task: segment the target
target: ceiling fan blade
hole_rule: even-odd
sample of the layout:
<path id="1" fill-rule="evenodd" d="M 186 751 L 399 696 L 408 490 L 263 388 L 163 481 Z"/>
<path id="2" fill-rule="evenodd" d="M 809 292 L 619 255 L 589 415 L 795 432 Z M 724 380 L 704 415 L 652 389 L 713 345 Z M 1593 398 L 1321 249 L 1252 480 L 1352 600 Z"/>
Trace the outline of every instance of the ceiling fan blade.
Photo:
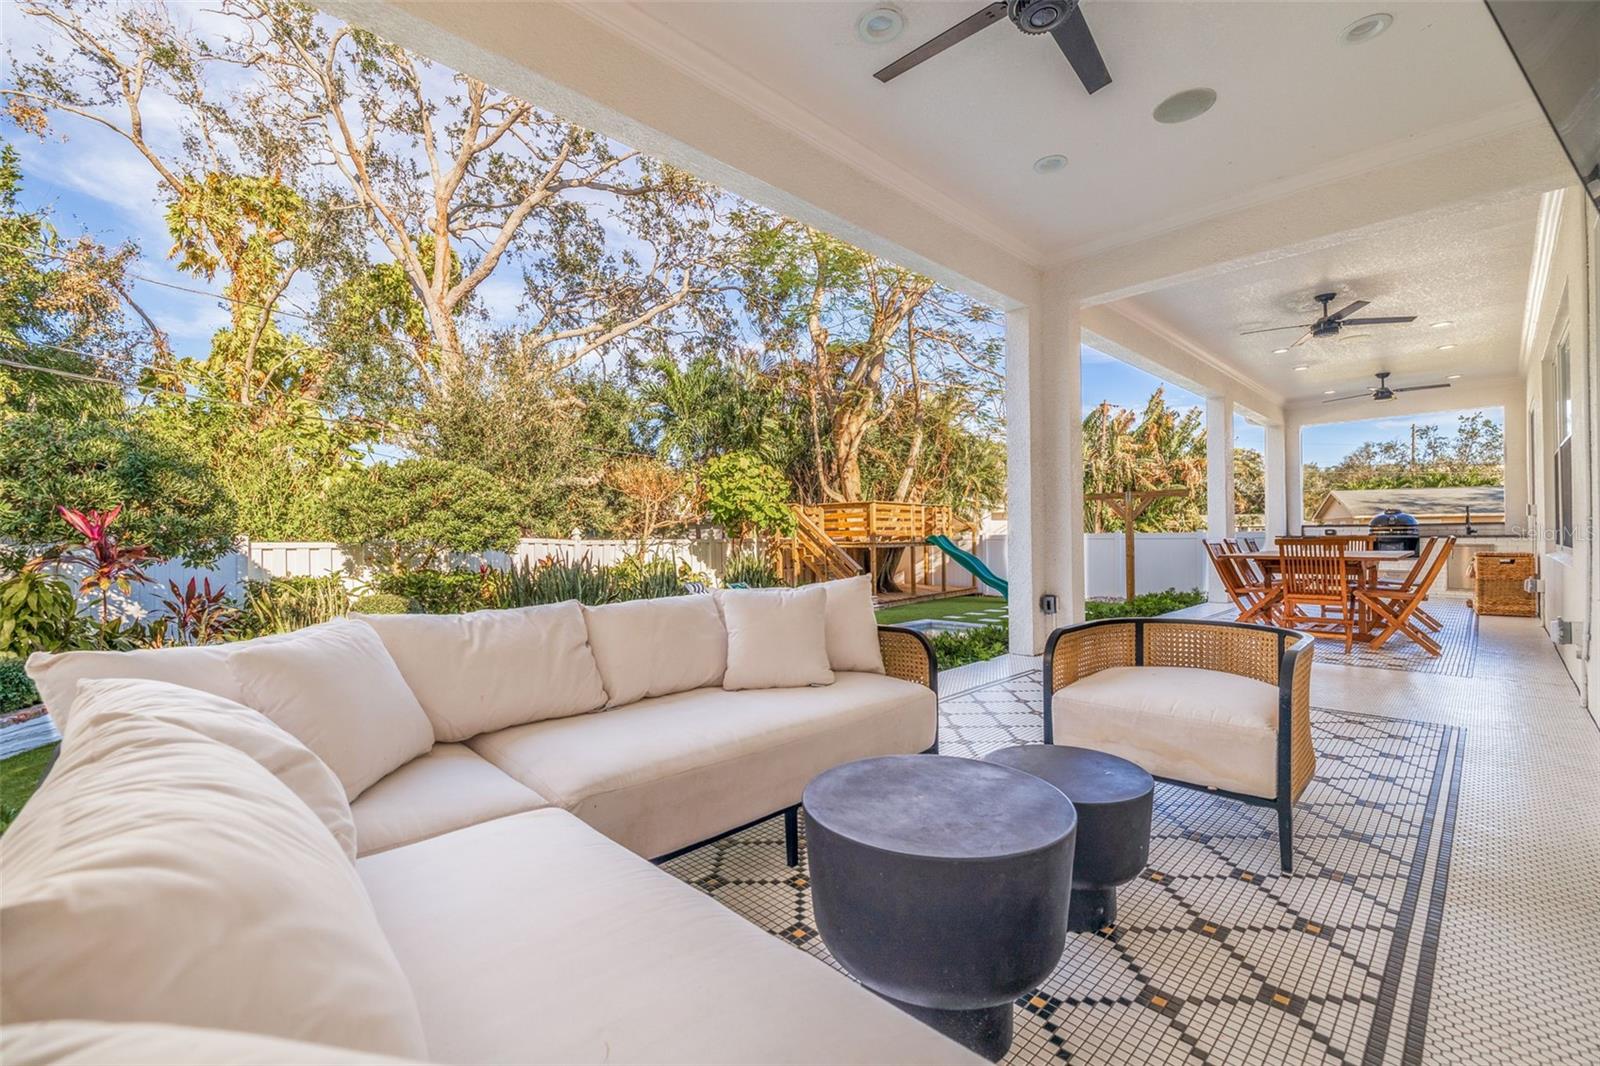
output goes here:
<path id="1" fill-rule="evenodd" d="M 1273 327 L 1243 331 L 1239 335 L 1243 336 L 1256 334 L 1294 329 L 1308 329 L 1311 324 L 1297 324 L 1280 327 Z"/>
<path id="2" fill-rule="evenodd" d="M 1005 17 L 1007 6 L 1004 0 L 996 0 L 878 71 L 873 76 L 881 82 L 887 82 Z"/>
<path id="3" fill-rule="evenodd" d="M 1351 400 L 1364 399 L 1369 399 L 1372 390 L 1368 390 L 1368 393 L 1326 399 L 1320 402 L 1326 404 L 1344 402 Z"/>
<path id="4" fill-rule="evenodd" d="M 1414 322 L 1418 316 L 1395 316 L 1341 319 L 1341 324 L 1347 326 L 1382 324 L 1400 324 Z"/>
<path id="5" fill-rule="evenodd" d="M 1060 49 L 1079 77 L 1087 92 L 1091 95 L 1110 84 L 1112 80 L 1086 20 L 1081 5 L 1074 10 L 1072 14 L 1051 32 Z"/>
<path id="6" fill-rule="evenodd" d="M 1345 317 L 1354 313 L 1360 310 L 1369 304 L 1369 301 L 1362 300 L 1358 300 L 1351 303 L 1342 309 L 1328 316 L 1327 321 L 1343 321 Z"/>
<path id="7" fill-rule="evenodd" d="M 1428 385 L 1394 388 L 1390 391 L 1397 393 L 1445 388 L 1451 387 L 1451 383 L 1447 382 Z"/>
<path id="8" fill-rule="evenodd" d="M 1290 347 L 1298 347 L 1315 336 L 1314 331 L 1308 330 L 1304 334 L 1291 344 Z"/>

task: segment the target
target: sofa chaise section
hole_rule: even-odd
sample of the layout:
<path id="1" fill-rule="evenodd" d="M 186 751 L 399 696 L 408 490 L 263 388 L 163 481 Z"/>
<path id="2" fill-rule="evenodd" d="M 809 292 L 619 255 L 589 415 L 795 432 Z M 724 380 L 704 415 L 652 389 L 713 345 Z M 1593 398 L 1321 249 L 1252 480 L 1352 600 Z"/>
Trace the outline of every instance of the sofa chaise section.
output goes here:
<path id="1" fill-rule="evenodd" d="M 551 806 L 551 801 L 505 773 L 461 743 L 438 743 L 426 754 L 403 765 L 368 788 L 350 804 L 360 855 L 374 854 L 485 821 Z"/>
<path id="2" fill-rule="evenodd" d="M 431 1058 L 441 1062 L 506 1063 L 979 1063 L 969 1052 L 845 978 L 627 851 L 564 811 L 548 809 L 500 819 L 358 860 L 357 868 L 400 965 L 411 979 Z"/>

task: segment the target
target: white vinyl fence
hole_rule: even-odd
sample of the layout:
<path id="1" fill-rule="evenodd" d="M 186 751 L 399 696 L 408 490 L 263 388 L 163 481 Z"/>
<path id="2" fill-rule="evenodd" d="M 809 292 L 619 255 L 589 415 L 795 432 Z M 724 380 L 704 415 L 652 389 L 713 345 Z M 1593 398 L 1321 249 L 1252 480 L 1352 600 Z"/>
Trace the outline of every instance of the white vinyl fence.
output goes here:
<path id="1" fill-rule="evenodd" d="M 1209 566 L 1203 545 L 1206 535 L 1202 532 L 1188 533 L 1136 533 L 1135 538 L 1136 563 L 1135 582 L 1136 592 L 1142 594 L 1174 588 L 1181 590 L 1203 589 L 1207 587 Z M 1086 598 L 1121 598 L 1125 593 L 1125 535 L 1119 533 L 1085 534 Z M 980 554 L 986 564 L 1000 577 L 1006 576 L 1007 533 L 1002 523 L 986 534 Z"/>

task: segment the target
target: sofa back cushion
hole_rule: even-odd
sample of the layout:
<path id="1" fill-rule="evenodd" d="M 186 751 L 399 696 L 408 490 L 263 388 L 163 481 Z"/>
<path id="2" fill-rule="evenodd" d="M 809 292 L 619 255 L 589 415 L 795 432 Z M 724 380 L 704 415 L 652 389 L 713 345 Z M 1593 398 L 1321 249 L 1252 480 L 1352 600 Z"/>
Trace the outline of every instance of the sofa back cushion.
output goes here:
<path id="1" fill-rule="evenodd" d="M 0 992 L 7 1023 L 71 1019 L 117 1022 L 158 1022 L 245 1031 L 411 1058 L 427 1056 L 412 990 L 382 932 L 354 865 L 311 811 L 274 775 L 233 747 L 127 704 L 120 681 L 85 682 L 53 769 L 0 842 L 5 883 L 0 902 Z"/>
<path id="2" fill-rule="evenodd" d="M 350 801 L 382 777 L 432 749 L 434 728 L 374 629 L 362 621 L 342 619 L 276 640 L 238 649 L 226 659 L 228 668 L 240 690 L 244 704 L 263 713 L 301 741 L 336 773 Z"/>
<path id="3" fill-rule="evenodd" d="M 827 591 L 816 585 L 795 589 L 725 589 L 720 602 L 728 634 L 728 663 L 722 687 L 729 690 L 800 687 L 833 684 L 834 674 L 829 663 L 826 620 Z"/>
<path id="4" fill-rule="evenodd" d="M 826 630 L 827 652 L 831 667 L 835 671 L 885 673 L 872 598 L 872 579 L 869 574 L 821 583 L 819 587 L 826 592 Z"/>
<path id="5" fill-rule="evenodd" d="M 721 684 L 727 665 L 727 633 L 713 597 L 708 594 L 642 600 L 584 608 L 589 640 L 608 697 L 607 706 L 622 706 L 644 698 Z"/>
<path id="6" fill-rule="evenodd" d="M 352 615 L 374 628 L 431 722 L 434 735 L 440 742 L 455 742 L 511 726 L 597 710 L 606 705 L 607 696 L 589 644 L 582 608 L 575 600 L 557 604 L 505 610 L 486 610 L 454 615 Z"/>
<path id="7" fill-rule="evenodd" d="M 357 837 L 354 816 L 341 782 L 328 766 L 292 735 L 258 712 L 227 698 L 166 682 L 131 679 L 82 681 L 79 701 L 104 701 L 101 691 L 105 686 L 115 686 L 119 713 L 141 715 L 225 744 L 251 758 L 289 788 L 321 821 L 351 861 L 357 856 Z"/>

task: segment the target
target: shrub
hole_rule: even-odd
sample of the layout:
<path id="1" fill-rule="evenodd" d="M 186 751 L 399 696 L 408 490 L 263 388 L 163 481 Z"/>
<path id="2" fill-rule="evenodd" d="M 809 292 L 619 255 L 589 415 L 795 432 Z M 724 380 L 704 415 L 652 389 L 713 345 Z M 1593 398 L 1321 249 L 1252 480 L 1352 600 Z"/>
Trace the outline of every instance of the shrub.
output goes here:
<path id="1" fill-rule="evenodd" d="M 79 615 L 73 589 L 66 581 L 35 569 L 25 568 L 0 580 L 0 655 L 22 659 L 35 651 L 57 652 L 92 646 L 94 642 L 93 628 L 88 619 Z"/>
<path id="2" fill-rule="evenodd" d="M 410 603 L 404 596 L 386 592 L 370 592 L 358 597 L 350 607 L 353 612 L 375 615 L 384 614 L 404 614 L 410 611 Z"/>
<path id="3" fill-rule="evenodd" d="M 339 575 L 317 578 L 305 577 L 281 578 L 247 584 L 244 607 L 239 624 L 240 635 L 249 637 L 286 632 L 327 621 L 345 615 L 350 610 L 350 597 Z"/>
<path id="4" fill-rule="evenodd" d="M 40 698 L 34 684 L 24 671 L 23 660 L 15 658 L 0 658 L 0 715 L 38 704 Z"/>
<path id="5" fill-rule="evenodd" d="M 620 598 L 616 576 L 613 570 L 595 565 L 587 554 L 578 559 L 544 559 L 534 565 L 523 559 L 508 572 L 497 575 L 498 594 L 496 606 L 515 607 L 554 603 L 573 600 L 592 606 L 613 602 Z"/>
<path id="6" fill-rule="evenodd" d="M 770 561 L 755 552 L 743 552 L 729 559 L 723 570 L 722 580 L 725 587 L 740 584 L 753 588 L 779 587 L 784 584 Z"/>
<path id="7" fill-rule="evenodd" d="M 163 640 L 169 636 L 181 645 L 200 645 L 229 639 L 239 622 L 240 610 L 228 599 L 226 586 L 219 584 L 214 590 L 207 576 L 200 585 L 192 575 L 185 586 L 179 586 L 176 581 L 169 580 L 169 594 L 160 601 L 168 614 L 159 620 L 161 626 L 160 635 Z"/>
<path id="8" fill-rule="evenodd" d="M 523 509 L 516 498 L 495 476 L 464 463 L 422 458 L 351 471 L 337 478 L 329 489 L 326 502 L 328 526 L 334 537 L 342 542 L 365 545 L 395 565 L 439 564 L 452 552 L 469 553 L 513 549 L 519 535 Z"/>
<path id="9" fill-rule="evenodd" d="M 742 537 L 752 530 L 786 536 L 793 535 L 796 518 L 787 504 L 790 496 L 790 485 L 783 473 L 758 457 L 746 452 L 733 452 L 717 457 L 706 464 L 701 476 L 705 513 L 732 537 Z"/>
<path id="10" fill-rule="evenodd" d="M 969 663 L 991 659 L 1006 653 L 1008 649 L 1008 628 L 1003 625 L 992 625 L 975 629 L 952 632 L 935 632 L 929 636 L 934 647 L 939 668 L 942 670 Z"/>
<path id="11" fill-rule="evenodd" d="M 158 558 L 180 557 L 200 565 L 231 549 L 235 531 L 235 507 L 221 484 L 203 463 L 193 460 L 180 446 L 154 437 L 128 422 L 81 421 L 25 413 L 0 421 L 0 539 L 23 545 L 41 545 L 58 540 L 62 531 L 57 506 L 104 510 L 123 505 L 120 533 L 129 542 L 148 546 L 151 555 Z"/>
<path id="12" fill-rule="evenodd" d="M 371 590 L 400 597 L 408 603 L 410 610 L 418 613 L 439 614 L 460 613 L 502 605 L 499 575 L 494 572 L 425 570 L 419 569 L 376 576 L 369 583 Z"/>
<path id="13" fill-rule="evenodd" d="M 1140 594 L 1130 601 L 1115 601 L 1111 602 L 1093 601 L 1085 602 L 1086 620 L 1122 617 L 1150 617 L 1197 605 L 1205 601 L 1205 594 L 1199 590 L 1180 591 L 1170 588 L 1161 592 Z"/>
<path id="14" fill-rule="evenodd" d="M 670 559 L 660 559 L 640 561 L 630 556 L 612 568 L 618 599 L 627 600 L 669 597 L 684 594 L 683 583 L 685 579 L 677 563 Z"/>

